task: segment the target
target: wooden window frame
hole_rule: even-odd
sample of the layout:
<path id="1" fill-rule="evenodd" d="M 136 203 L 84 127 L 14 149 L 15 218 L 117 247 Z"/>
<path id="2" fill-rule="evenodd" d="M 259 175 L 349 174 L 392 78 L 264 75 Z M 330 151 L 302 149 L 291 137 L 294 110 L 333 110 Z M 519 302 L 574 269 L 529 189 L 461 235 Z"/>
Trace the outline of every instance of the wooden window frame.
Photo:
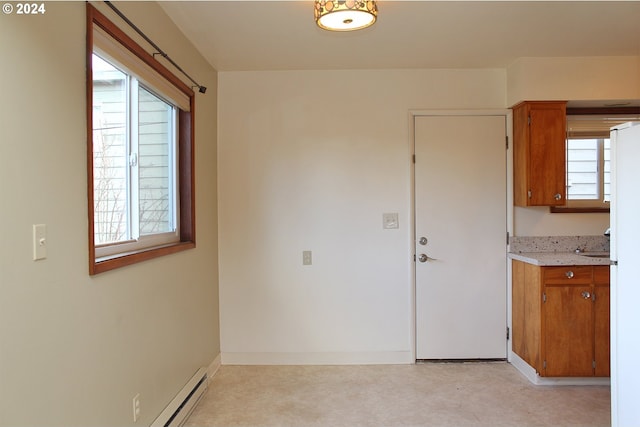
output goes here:
<path id="1" fill-rule="evenodd" d="M 624 106 L 622 107 L 607 107 L 567 108 L 566 112 L 567 116 L 574 116 L 605 115 L 636 115 L 640 114 L 640 107 L 634 106 Z M 610 208 L 602 206 L 580 207 L 582 206 L 550 206 L 550 213 L 610 213 Z"/>
<path id="2" fill-rule="evenodd" d="M 87 3 L 86 60 L 87 77 L 86 81 L 87 143 L 87 169 L 89 260 L 89 274 L 93 275 L 196 247 L 195 208 L 195 173 L 194 169 L 195 159 L 194 155 L 195 141 L 195 98 L 193 90 L 155 59 L 106 17 L 91 5 Z M 179 222 L 177 226 L 179 233 L 179 242 L 120 254 L 103 258 L 97 258 L 94 231 L 94 209 L 93 142 L 93 77 L 92 66 L 93 44 L 93 25 L 98 26 L 168 81 L 189 97 L 189 111 L 178 109 L 178 142 L 177 146 L 178 164 L 178 186 L 179 198 L 177 202 Z"/>

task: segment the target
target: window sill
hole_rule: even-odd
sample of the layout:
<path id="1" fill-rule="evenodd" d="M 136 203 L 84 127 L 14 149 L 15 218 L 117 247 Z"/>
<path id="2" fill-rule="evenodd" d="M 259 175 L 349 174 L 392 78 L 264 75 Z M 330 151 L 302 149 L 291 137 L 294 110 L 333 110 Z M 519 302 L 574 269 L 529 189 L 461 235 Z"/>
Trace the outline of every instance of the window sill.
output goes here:
<path id="1" fill-rule="evenodd" d="M 550 206 L 550 213 L 609 213 L 611 208 L 605 207 L 572 207 L 554 206 Z"/>
<path id="2" fill-rule="evenodd" d="M 191 241 L 181 242 L 168 245 L 140 250 L 121 254 L 112 255 L 100 258 L 94 258 L 90 259 L 90 267 L 89 265 L 90 274 L 93 275 L 107 271 L 123 267 L 159 257 L 179 252 L 190 249 L 195 248 L 195 242 Z"/>

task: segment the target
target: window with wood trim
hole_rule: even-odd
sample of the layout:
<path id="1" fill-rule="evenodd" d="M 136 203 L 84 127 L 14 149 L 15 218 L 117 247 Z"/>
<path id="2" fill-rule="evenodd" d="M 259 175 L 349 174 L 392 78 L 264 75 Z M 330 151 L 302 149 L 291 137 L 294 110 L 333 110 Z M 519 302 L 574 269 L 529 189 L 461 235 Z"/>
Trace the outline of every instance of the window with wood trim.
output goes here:
<path id="1" fill-rule="evenodd" d="M 195 213 L 193 155 L 194 143 L 194 94 L 191 89 L 91 5 L 87 5 L 87 67 L 88 191 L 90 274 L 94 274 L 195 247 Z"/>
<path id="2" fill-rule="evenodd" d="M 567 204 L 575 206 L 579 203 L 594 207 L 608 207 L 610 192 L 610 144 L 609 137 L 599 136 L 600 137 L 568 137 L 567 142 Z"/>
<path id="3" fill-rule="evenodd" d="M 598 114 L 591 113 L 588 108 L 581 115 L 576 108 L 576 113 L 567 115 L 566 169 L 567 173 L 566 206 L 560 207 L 553 207 L 552 212 L 585 212 L 589 211 L 600 212 L 609 210 L 610 186 L 610 142 L 609 138 L 610 128 L 624 122 L 637 119 L 638 115 L 631 108 L 629 114 L 617 114 L 613 112 L 607 114 L 605 110 Z"/>

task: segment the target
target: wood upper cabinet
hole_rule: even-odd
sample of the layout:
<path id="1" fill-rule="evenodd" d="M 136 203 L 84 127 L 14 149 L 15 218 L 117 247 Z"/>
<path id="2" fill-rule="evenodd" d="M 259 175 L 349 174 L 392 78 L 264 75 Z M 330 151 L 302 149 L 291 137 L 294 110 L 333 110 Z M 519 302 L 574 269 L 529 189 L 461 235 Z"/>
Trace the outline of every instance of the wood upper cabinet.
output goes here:
<path id="1" fill-rule="evenodd" d="M 513 143 L 514 157 L 514 203 L 518 206 L 560 206 L 565 204 L 566 188 L 566 101 L 525 101 L 513 107 L 514 139 Z"/>
<path id="2" fill-rule="evenodd" d="M 609 376 L 609 266 L 581 266 L 541 267 L 513 260 L 513 290 L 512 297 L 513 351 L 545 377 L 574 377 Z"/>

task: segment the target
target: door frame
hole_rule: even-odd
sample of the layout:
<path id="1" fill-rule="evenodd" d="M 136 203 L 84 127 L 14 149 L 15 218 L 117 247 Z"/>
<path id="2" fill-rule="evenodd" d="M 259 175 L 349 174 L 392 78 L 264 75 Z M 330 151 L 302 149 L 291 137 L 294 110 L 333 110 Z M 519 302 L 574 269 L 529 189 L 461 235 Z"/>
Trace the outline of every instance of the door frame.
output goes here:
<path id="1" fill-rule="evenodd" d="M 409 110 L 408 123 L 409 130 L 410 170 L 411 181 L 410 186 L 411 205 L 410 210 L 410 258 L 413 264 L 410 269 L 411 287 L 411 320 L 410 324 L 411 344 L 411 358 L 416 364 L 417 330 L 416 263 L 414 259 L 415 255 L 416 224 L 415 163 L 415 118 L 425 116 L 504 116 L 505 120 L 508 143 L 508 147 L 505 154 L 506 158 L 506 222 L 506 229 L 509 236 L 513 236 L 513 220 L 514 216 L 513 195 L 513 114 L 511 109 L 459 109 Z M 507 293 L 506 291 L 507 326 L 512 332 L 512 300 L 511 291 L 512 287 L 511 276 L 511 263 L 507 259 L 506 278 Z M 506 343 L 507 347 L 506 352 L 508 362 L 512 361 L 511 332 Z M 505 245 L 505 251 L 508 251 L 508 245 Z"/>

